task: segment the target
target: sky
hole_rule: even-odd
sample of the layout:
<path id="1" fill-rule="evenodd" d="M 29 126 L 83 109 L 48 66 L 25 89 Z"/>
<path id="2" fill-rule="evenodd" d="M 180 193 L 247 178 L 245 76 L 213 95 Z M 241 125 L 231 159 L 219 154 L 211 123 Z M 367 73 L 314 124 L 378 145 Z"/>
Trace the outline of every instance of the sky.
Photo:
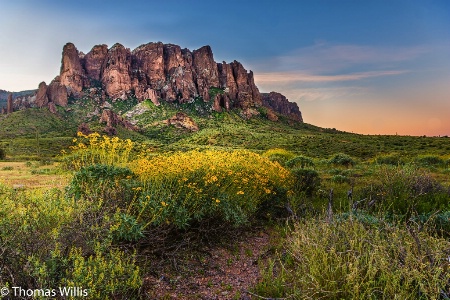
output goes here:
<path id="1" fill-rule="evenodd" d="M 385 134 L 441 136 L 450 135 L 450 0 L 364 0 L 234 1 L 180 1 L 166 0 L 152 1 L 80 0 L 76 1 L 32 0 L 0 0 L 0 89 L 15 91 L 35 89 L 41 81 L 50 82 L 59 72 L 62 48 L 68 42 L 74 43 L 80 52 L 88 53 L 94 45 L 103 44 L 110 46 L 118 42 L 131 49 L 149 42 L 171 43 L 193 50 L 210 44 L 216 62 L 237 60 L 255 73 L 255 81 L 261 92 L 277 91 L 298 104 L 305 122 L 322 127 L 364 134 Z"/>

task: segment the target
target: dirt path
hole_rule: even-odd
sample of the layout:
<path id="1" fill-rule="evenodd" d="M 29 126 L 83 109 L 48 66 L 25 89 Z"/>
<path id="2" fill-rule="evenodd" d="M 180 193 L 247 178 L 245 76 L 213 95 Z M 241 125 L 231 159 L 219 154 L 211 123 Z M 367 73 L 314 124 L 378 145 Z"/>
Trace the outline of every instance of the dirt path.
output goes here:
<path id="1" fill-rule="evenodd" d="M 264 232 L 257 232 L 241 237 L 233 246 L 216 246 L 206 250 L 206 254 L 194 257 L 181 265 L 170 269 L 178 269 L 178 271 L 166 271 L 159 274 L 145 276 L 143 288 L 144 297 L 148 299 L 247 299 L 253 299 L 246 291 L 254 285 L 258 280 L 260 268 L 258 261 L 267 255 L 270 244 L 270 238 L 268 234 Z"/>

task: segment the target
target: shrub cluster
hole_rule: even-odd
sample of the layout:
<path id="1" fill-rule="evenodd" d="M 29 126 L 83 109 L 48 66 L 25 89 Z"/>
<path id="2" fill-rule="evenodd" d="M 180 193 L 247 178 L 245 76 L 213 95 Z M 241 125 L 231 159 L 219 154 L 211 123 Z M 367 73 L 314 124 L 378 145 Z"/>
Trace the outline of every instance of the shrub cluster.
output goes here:
<path id="1" fill-rule="evenodd" d="M 289 235 L 286 245 L 286 255 L 270 263 L 263 275 L 263 280 L 255 286 L 255 293 L 267 297 L 287 297 L 295 299 L 436 299 L 448 292 L 450 276 L 448 265 L 448 252 L 450 242 L 442 238 L 437 238 L 427 233 L 385 224 L 370 227 L 352 218 L 331 224 L 318 220 L 301 221 Z"/>
<path id="2" fill-rule="evenodd" d="M 249 151 L 221 151 L 207 150 L 201 151 L 178 152 L 168 155 L 161 155 L 138 159 L 131 165 L 132 170 L 137 174 L 143 185 L 138 201 L 138 214 L 147 218 L 151 217 L 153 224 L 172 223 L 179 227 L 187 227 L 190 222 L 205 219 L 212 219 L 224 221 L 236 226 L 246 223 L 266 202 L 276 205 L 285 202 L 292 183 L 290 172 L 266 158 Z"/>
<path id="3" fill-rule="evenodd" d="M 273 148 L 275 149 L 270 149 L 266 151 L 262 154 L 263 156 L 268 158 L 272 161 L 275 161 L 283 165 L 288 161 L 294 158 L 295 154 L 287 150 L 279 148 Z"/>
<path id="4" fill-rule="evenodd" d="M 342 153 L 337 153 L 339 154 L 335 154 L 329 161 L 329 163 L 334 165 L 343 166 L 347 167 L 354 166 L 356 163 L 352 157 L 346 154 Z"/>
<path id="5" fill-rule="evenodd" d="M 399 215 L 408 216 L 415 213 L 422 214 L 450 209 L 450 194 L 431 174 L 424 170 L 411 165 L 403 166 L 381 166 L 375 173 L 375 183 L 367 187 L 361 191 L 361 197 L 367 199 L 372 200 L 378 210 L 387 213 L 393 213 Z"/>
<path id="6" fill-rule="evenodd" d="M 16 191 L 0 186 L 0 239 L 1 243 L 0 262 L 0 286 L 19 286 L 29 289 L 38 289 L 43 287 L 54 288 L 61 286 L 73 286 L 87 288 L 89 299 L 102 299 L 106 298 L 125 299 L 131 299 L 130 295 L 135 295 L 141 284 L 141 276 L 140 269 L 135 263 L 135 254 L 126 252 L 117 245 L 112 244 L 107 229 L 108 220 L 100 219 L 102 206 L 98 203 L 81 199 L 77 200 L 67 197 L 60 191 L 56 189 L 48 191 Z"/>

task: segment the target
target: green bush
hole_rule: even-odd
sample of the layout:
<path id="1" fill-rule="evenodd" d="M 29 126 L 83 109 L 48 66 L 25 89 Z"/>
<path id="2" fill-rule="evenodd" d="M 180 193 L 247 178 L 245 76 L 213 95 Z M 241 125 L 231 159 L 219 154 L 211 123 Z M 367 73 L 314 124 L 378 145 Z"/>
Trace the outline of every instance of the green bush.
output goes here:
<path id="1" fill-rule="evenodd" d="M 295 154 L 291 152 L 284 149 L 276 148 L 272 149 L 270 149 L 263 153 L 262 155 L 269 158 L 272 161 L 277 162 L 281 165 L 285 165 L 286 162 L 294 158 Z"/>
<path id="2" fill-rule="evenodd" d="M 308 167 L 314 167 L 314 163 L 312 159 L 308 157 L 300 155 L 301 156 L 297 156 L 289 160 L 285 163 L 286 166 L 290 168 L 295 168 L 299 167 L 303 169 L 303 168 Z"/>
<path id="3" fill-rule="evenodd" d="M 35 169 L 31 170 L 31 174 L 34 175 L 48 175 L 56 171 L 53 171 L 47 168 L 43 168 L 45 169 Z"/>
<path id="4" fill-rule="evenodd" d="M 298 168 L 291 171 L 294 176 L 294 191 L 297 192 L 304 193 L 308 196 L 310 196 L 320 188 L 321 180 L 319 174 L 317 171 L 310 169 L 306 169 Z"/>
<path id="5" fill-rule="evenodd" d="M 423 214 L 437 211 L 438 210 L 447 210 L 450 206 L 450 196 L 449 191 L 445 189 L 435 180 L 431 174 L 414 166 L 407 165 L 405 166 L 383 166 L 375 172 L 375 182 L 361 190 L 361 198 L 369 199 L 366 202 L 372 201 L 376 204 L 372 207 L 376 207 L 381 211 L 407 216 L 414 213 Z"/>
<path id="6" fill-rule="evenodd" d="M 128 253 L 118 250 L 111 249 L 105 251 L 102 245 L 98 244 L 94 250 L 94 254 L 87 257 L 81 253 L 81 249 L 73 248 L 68 257 L 69 267 L 65 272 L 65 276 L 61 283 L 65 286 L 87 287 L 88 291 L 88 298 L 93 299 L 117 298 L 126 299 L 136 298 L 137 291 L 142 284 L 140 270 L 136 265 L 133 253 Z"/>
<path id="7" fill-rule="evenodd" d="M 397 154 L 390 154 L 388 155 L 382 155 L 378 156 L 375 158 L 375 162 L 378 164 L 384 164 L 397 166 L 398 165 L 403 165 L 405 162 L 401 155 Z"/>
<path id="8" fill-rule="evenodd" d="M 429 232 L 436 233 L 446 238 L 450 238 L 450 211 L 446 211 L 442 212 L 436 212 L 418 215 L 410 218 L 410 220 L 419 224 L 428 230 Z"/>
<path id="9" fill-rule="evenodd" d="M 434 155 L 423 155 L 425 156 L 420 156 L 415 159 L 415 162 L 419 165 L 425 167 L 440 167 L 445 165 L 445 160 L 438 156 Z"/>
<path id="10" fill-rule="evenodd" d="M 54 287 L 79 287 L 78 295 L 91 299 L 137 299 L 137 291 L 142 284 L 141 279 L 140 268 L 136 265 L 134 254 L 111 248 L 107 249 L 103 244 L 97 243 L 94 248 L 92 253 L 88 255 L 84 254 L 81 248 L 71 247 L 68 254 L 64 254 L 58 251 L 53 251 L 51 257 L 42 262 L 37 257 L 31 257 L 29 264 L 34 269 L 33 276 L 39 287 L 45 286 Z"/>
<path id="11" fill-rule="evenodd" d="M 331 178 L 332 182 L 340 184 L 346 183 L 350 183 L 350 179 L 347 176 L 338 174 L 339 175 L 335 175 Z"/>
<path id="12" fill-rule="evenodd" d="M 4 149 L 0 148 L 0 160 L 2 160 L 6 158 L 6 153 Z"/>
<path id="13" fill-rule="evenodd" d="M 348 167 L 353 166 L 356 164 L 352 157 L 349 156 L 349 155 L 342 153 L 337 153 L 339 154 L 335 154 L 329 161 L 330 164 Z"/>
<path id="14" fill-rule="evenodd" d="M 135 175 L 130 169 L 108 165 L 95 164 L 86 167 L 82 167 L 80 171 L 76 172 L 72 180 L 67 188 L 67 196 L 78 200 L 82 198 L 97 201 L 106 201 L 110 205 L 119 206 L 120 203 L 125 207 L 133 198 L 135 194 L 133 189 L 137 189 L 138 183 L 135 179 Z"/>
<path id="15" fill-rule="evenodd" d="M 30 267 L 30 259 L 45 261 L 49 260 L 54 252 L 69 246 L 77 240 L 79 232 L 69 230 L 86 208 L 83 203 L 66 199 L 59 190 L 53 189 L 45 192 L 37 190 L 15 191 L 11 189 L 3 188 L 0 194 L 0 238 L 2 250 L 0 254 L 0 285 L 14 284 L 18 286 L 29 286 L 34 280 L 33 275 L 36 270 Z M 84 227 L 81 232 L 87 231 Z"/>
<path id="16" fill-rule="evenodd" d="M 278 257 L 276 265 L 264 266 L 266 273 L 253 291 L 262 297 L 284 297 L 292 299 L 439 299 L 443 291 L 447 294 L 450 271 L 448 267 L 448 252 L 450 242 L 442 238 L 437 238 L 425 232 L 418 233 L 401 227 L 375 222 L 368 226 L 352 218 L 329 224 L 321 220 L 307 220 L 296 225 L 294 230 L 289 233 L 284 252 Z"/>

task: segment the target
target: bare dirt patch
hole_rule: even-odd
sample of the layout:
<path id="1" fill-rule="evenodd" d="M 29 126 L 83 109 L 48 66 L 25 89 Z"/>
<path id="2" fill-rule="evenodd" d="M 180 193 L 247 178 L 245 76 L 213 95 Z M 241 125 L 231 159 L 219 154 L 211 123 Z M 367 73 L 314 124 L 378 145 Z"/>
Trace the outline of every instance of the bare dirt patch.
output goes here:
<path id="1" fill-rule="evenodd" d="M 161 268 L 153 273 L 145 276 L 142 291 L 145 299 L 254 299 L 246 292 L 258 282 L 260 267 L 259 262 L 265 258 L 270 249 L 270 235 L 263 230 L 250 232 L 238 237 L 227 245 L 218 245 L 203 249 L 201 252 L 195 251 L 183 261 L 167 260 Z"/>

